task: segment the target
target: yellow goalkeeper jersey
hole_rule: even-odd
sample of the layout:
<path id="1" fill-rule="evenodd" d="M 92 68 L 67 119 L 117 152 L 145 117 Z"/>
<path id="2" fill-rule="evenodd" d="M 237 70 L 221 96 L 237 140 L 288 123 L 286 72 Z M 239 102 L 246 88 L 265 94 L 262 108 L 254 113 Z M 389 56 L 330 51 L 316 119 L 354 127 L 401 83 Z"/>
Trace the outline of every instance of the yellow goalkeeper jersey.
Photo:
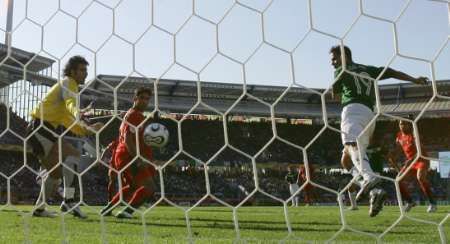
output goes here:
<path id="1" fill-rule="evenodd" d="M 78 84 L 73 78 L 68 77 L 54 84 L 43 99 L 33 110 L 30 114 L 32 118 L 42 120 L 50 123 L 55 128 L 62 126 L 68 129 L 75 121 L 80 112 L 77 105 Z M 90 132 L 86 129 L 87 126 L 82 122 L 78 122 L 69 130 L 77 136 L 84 136 Z"/>

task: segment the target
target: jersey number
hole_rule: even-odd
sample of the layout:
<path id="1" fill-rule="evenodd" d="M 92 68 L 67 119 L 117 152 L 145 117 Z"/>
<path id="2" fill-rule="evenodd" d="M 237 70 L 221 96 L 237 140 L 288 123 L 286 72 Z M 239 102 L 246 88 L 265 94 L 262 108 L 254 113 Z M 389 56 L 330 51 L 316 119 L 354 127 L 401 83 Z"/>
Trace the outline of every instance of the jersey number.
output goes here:
<path id="1" fill-rule="evenodd" d="M 372 82 L 369 78 L 361 77 L 361 76 L 365 76 L 370 77 L 366 72 L 362 72 L 358 74 L 361 75 L 359 76 L 353 75 L 352 74 L 354 82 L 357 89 L 357 94 L 360 95 L 362 95 L 364 91 L 365 93 L 365 95 L 370 96 L 371 86 L 372 88 Z M 365 91 L 362 90 L 365 89 Z"/>

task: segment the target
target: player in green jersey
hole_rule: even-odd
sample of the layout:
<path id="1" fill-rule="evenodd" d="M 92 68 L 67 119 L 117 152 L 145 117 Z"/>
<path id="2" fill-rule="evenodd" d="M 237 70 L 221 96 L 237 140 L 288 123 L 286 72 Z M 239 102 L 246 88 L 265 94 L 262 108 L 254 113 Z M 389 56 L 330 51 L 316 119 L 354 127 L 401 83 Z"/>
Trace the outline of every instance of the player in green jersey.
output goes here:
<path id="1" fill-rule="evenodd" d="M 354 165 L 363 179 L 363 184 L 357 196 L 359 198 L 370 191 L 371 199 L 370 216 L 375 216 L 380 211 L 386 195 L 385 191 L 375 187 L 380 179 L 373 171 L 370 166 L 366 153 L 367 146 L 369 145 L 369 140 L 375 128 L 375 123 L 369 124 L 374 117 L 373 110 L 375 102 L 374 83 L 375 79 L 381 80 L 392 78 L 407 81 L 418 84 L 426 84 L 429 80 L 425 77 L 415 78 L 407 74 L 388 67 L 377 67 L 359 64 L 353 62 L 351 50 L 346 46 L 341 46 L 333 46 L 330 50 L 332 66 L 335 68 L 335 81 L 332 94 L 334 99 L 340 97 L 343 108 L 341 116 L 341 133 L 343 145 L 350 156 Z M 344 55 L 340 55 L 343 51 Z"/>
<path id="2" fill-rule="evenodd" d="M 292 197 L 296 192 L 297 192 L 299 188 L 297 180 L 298 178 L 298 174 L 297 170 L 292 167 L 288 167 L 287 169 L 288 171 L 287 175 L 285 177 L 286 182 L 289 184 L 289 190 Z M 299 203 L 299 197 L 300 196 L 296 195 L 292 198 L 292 206 L 298 207 Z"/>

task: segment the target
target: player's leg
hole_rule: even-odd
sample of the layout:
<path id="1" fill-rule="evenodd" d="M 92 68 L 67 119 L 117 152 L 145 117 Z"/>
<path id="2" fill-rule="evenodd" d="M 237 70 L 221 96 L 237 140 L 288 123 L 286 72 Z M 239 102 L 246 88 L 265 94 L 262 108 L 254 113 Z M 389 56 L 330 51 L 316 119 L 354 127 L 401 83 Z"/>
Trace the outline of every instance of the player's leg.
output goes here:
<path id="1" fill-rule="evenodd" d="M 430 184 L 427 178 L 427 175 L 428 167 L 427 167 L 419 165 L 417 167 L 417 179 L 421 190 L 428 199 L 429 203 L 429 205 L 427 209 L 427 212 L 431 213 L 432 212 L 436 212 L 437 210 L 437 205 L 432 193 Z"/>
<path id="2" fill-rule="evenodd" d="M 304 195 L 305 193 L 304 197 L 305 203 L 309 205 L 312 205 L 314 197 L 313 194 L 314 196 L 313 190 L 313 186 L 309 183 L 305 186 L 304 191 Z"/>
<path id="3" fill-rule="evenodd" d="M 57 150 L 58 149 L 57 138 L 47 131 L 39 128 L 30 138 L 28 142 L 33 151 L 33 153 L 38 159 L 41 165 L 46 171 L 45 173 L 41 175 L 41 189 L 35 204 L 36 208 L 32 216 L 43 217 L 55 217 L 57 213 L 50 212 L 46 210 L 46 201 L 56 190 L 61 183 L 61 170 L 58 168 L 54 169 L 58 161 L 57 158 L 58 153 Z M 27 133 L 30 134 L 39 124 L 39 122 L 32 120 L 30 123 Z"/>
<path id="4" fill-rule="evenodd" d="M 386 192 L 380 188 L 379 184 L 382 178 L 377 177 L 380 173 L 373 171 L 372 165 L 370 163 L 366 152 L 369 145 L 370 139 L 372 136 L 375 129 L 375 124 L 371 124 L 367 129 L 358 139 L 357 150 L 354 154 L 358 154 L 361 158 L 360 163 L 360 168 L 363 179 L 361 183 L 361 188 L 356 197 L 356 201 L 357 200 L 361 199 L 363 195 L 369 192 L 375 188 L 379 188 L 382 190 L 376 191 L 385 196 Z M 354 150 L 356 147 L 350 147 L 350 150 Z M 369 118 L 367 115 L 366 117 L 368 120 Z M 367 121 L 368 124 L 371 121 Z M 381 204 L 380 202 L 376 204 Z"/>
<path id="5" fill-rule="evenodd" d="M 358 207 L 356 199 L 357 189 L 357 188 L 356 184 L 352 184 L 349 188 L 348 190 L 348 194 L 350 205 L 350 207 L 348 207 L 348 210 L 358 210 Z"/>
<path id="6" fill-rule="evenodd" d="M 377 175 L 372 169 L 367 156 L 366 151 L 375 128 L 375 124 L 373 123 L 369 125 L 373 117 L 373 112 L 366 106 L 359 104 L 350 104 L 344 108 L 343 115 L 344 115 L 342 127 L 343 132 L 343 141 L 352 159 L 353 163 L 358 169 L 363 178 L 363 182 L 361 188 L 356 197 L 356 201 L 360 199 L 365 195 L 370 192 L 370 201 L 369 216 L 374 217 L 382 210 L 387 193 L 382 189 L 377 186 L 381 179 Z"/>
<path id="7" fill-rule="evenodd" d="M 341 129 L 343 133 L 341 133 L 342 139 L 345 149 L 349 154 L 354 165 L 362 176 L 365 181 L 362 189 L 361 194 L 366 193 L 378 183 L 378 178 L 374 176 L 374 173 L 371 168 L 366 153 L 366 149 L 369 143 L 369 140 L 375 128 L 375 124 L 373 124 L 362 134 L 362 133 L 373 117 L 372 111 L 364 105 L 356 104 L 351 104 L 344 107 L 341 120 Z"/>
<path id="8" fill-rule="evenodd" d="M 399 183 L 400 193 L 402 197 L 402 200 L 407 203 L 406 204 L 403 208 L 405 212 L 409 212 L 416 204 L 413 200 L 409 192 L 408 188 L 408 184 L 410 181 L 412 175 L 415 175 L 416 171 L 414 168 L 411 168 Z M 407 167 L 403 166 L 399 172 L 400 174 L 406 171 Z"/>
<path id="9" fill-rule="evenodd" d="M 87 216 L 82 212 L 74 198 L 75 198 L 75 187 L 73 187 L 73 184 L 78 165 L 80 161 L 81 155 L 79 150 L 66 140 L 63 140 L 62 152 L 63 158 L 63 182 L 64 186 L 63 193 L 63 201 L 60 207 L 63 212 L 71 211 L 69 212 L 76 217 L 83 218 L 87 218 Z"/>
<path id="10" fill-rule="evenodd" d="M 131 195 L 136 189 L 136 186 L 129 168 L 128 168 L 123 171 L 124 172 L 119 173 L 120 178 L 117 179 L 121 181 L 122 185 L 122 186 L 111 199 L 105 207 L 101 210 L 101 214 L 105 216 L 110 216 L 116 205 L 121 199 L 123 199 L 127 202 L 128 202 Z M 118 168 L 119 170 L 123 167 L 119 166 Z"/>
<path id="11" fill-rule="evenodd" d="M 154 182 L 154 178 L 156 174 L 154 167 L 146 164 L 139 167 L 138 172 L 133 179 L 137 186 L 128 203 L 129 206 L 122 211 L 118 213 L 117 218 L 131 218 L 133 213 L 135 209 L 139 208 L 146 200 L 153 196 L 153 195 L 156 190 L 156 186 Z"/>
<path id="12" fill-rule="evenodd" d="M 295 195 L 294 196 L 292 200 L 293 206 L 298 207 L 299 203 L 299 194 L 295 192 L 297 192 L 299 188 L 298 184 L 295 183 L 290 185 L 292 185 L 292 191 L 291 195 Z"/>
<path id="13" fill-rule="evenodd" d="M 294 192 L 295 193 L 293 184 L 289 184 L 289 188 L 290 196 L 293 196 Z M 291 206 L 295 206 L 295 197 L 292 197 L 291 202 Z"/>
<path id="14" fill-rule="evenodd" d="M 110 168 L 108 171 L 108 184 L 107 188 L 108 192 L 108 201 L 112 202 L 111 201 L 114 196 L 116 192 L 116 184 L 117 176 L 116 172 L 112 169 Z"/>
<path id="15" fill-rule="evenodd" d="M 371 217 L 375 217 L 382 209 L 384 205 L 384 203 L 387 197 L 387 194 L 383 189 L 379 188 L 374 188 L 370 191 L 370 195 L 369 216 Z"/>
<path id="16" fill-rule="evenodd" d="M 133 173 L 131 169 L 135 165 L 127 165 L 131 162 L 128 154 L 116 153 L 113 155 L 114 159 L 112 162 L 114 163 L 114 168 L 119 171 L 119 176 L 117 179 L 121 182 L 118 182 L 118 187 L 122 186 L 116 193 L 112 198 L 110 202 L 101 210 L 101 214 L 105 216 L 110 216 L 115 207 L 120 200 L 123 199 L 128 202 L 129 198 L 134 191 L 137 187 L 135 183 Z M 123 168 L 124 170 L 120 172 Z"/>
<path id="17" fill-rule="evenodd" d="M 358 170 L 354 167 L 350 156 L 345 147 L 342 152 L 341 159 L 341 163 L 342 167 L 348 171 L 354 177 L 360 177 L 359 174 Z M 357 210 L 358 208 L 356 199 L 357 189 L 357 184 L 353 184 L 349 187 L 348 191 L 348 195 L 350 204 L 349 210 Z M 358 180 L 355 182 L 359 182 Z"/>

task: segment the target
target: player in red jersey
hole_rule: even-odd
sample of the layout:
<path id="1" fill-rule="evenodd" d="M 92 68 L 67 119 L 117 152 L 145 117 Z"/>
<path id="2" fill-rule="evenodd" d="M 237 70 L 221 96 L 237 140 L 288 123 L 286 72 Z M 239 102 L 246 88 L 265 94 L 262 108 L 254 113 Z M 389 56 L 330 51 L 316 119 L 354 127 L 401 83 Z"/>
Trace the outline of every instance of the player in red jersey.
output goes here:
<path id="1" fill-rule="evenodd" d="M 437 209 L 436 203 L 433 197 L 429 181 L 427 179 L 427 175 L 429 167 L 429 160 L 419 157 L 416 161 L 415 159 L 417 155 L 417 150 L 412 127 L 410 123 L 402 120 L 399 120 L 399 127 L 400 130 L 397 134 L 396 139 L 397 149 L 389 154 L 389 162 L 401 173 L 405 172 L 411 163 L 412 165 L 406 176 L 400 181 L 400 189 L 402 197 L 407 203 L 404 209 L 405 211 L 409 211 L 415 205 L 407 189 L 406 180 L 416 175 L 421 190 L 428 199 L 430 204 L 426 212 L 435 212 Z M 397 166 L 396 161 L 401 150 L 407 159 L 401 169 Z M 421 151 L 423 156 L 427 156 L 427 154 L 421 144 Z"/>
<path id="2" fill-rule="evenodd" d="M 115 184 L 116 186 L 117 175 L 115 165 L 115 155 L 116 149 L 119 141 L 120 140 L 116 139 L 109 144 L 108 145 L 104 151 L 101 157 L 102 160 L 107 160 L 109 161 L 108 168 L 109 166 L 108 173 L 108 188 L 107 186 L 108 194 L 108 201 L 111 201 L 113 197 L 116 193 Z"/>
<path id="3" fill-rule="evenodd" d="M 135 90 L 133 107 L 129 109 L 124 118 L 119 130 L 119 135 L 117 147 L 114 154 L 114 163 L 117 170 L 123 170 L 121 173 L 122 187 L 120 191 L 116 193 L 112 199 L 102 211 L 103 215 L 110 215 L 112 211 L 120 199 L 121 195 L 127 201 L 129 206 L 127 207 L 116 216 L 119 218 L 132 218 L 132 213 L 148 198 L 152 196 L 156 188 L 153 179 L 156 173 L 155 168 L 151 165 L 141 159 L 136 157 L 138 154 L 138 149 L 141 157 L 152 162 L 152 149 L 143 142 L 143 134 L 144 128 L 142 127 L 138 130 L 137 128 L 145 119 L 143 112 L 148 106 L 152 91 L 147 88 L 139 88 Z"/>
<path id="4" fill-rule="evenodd" d="M 304 189 L 303 187 L 304 194 L 304 198 L 305 204 L 310 205 L 311 205 L 313 201 L 315 198 L 314 188 L 312 184 L 309 183 L 305 185 Z M 303 163 L 299 168 L 299 172 L 297 182 L 299 185 L 304 184 L 301 182 L 306 182 L 307 180 L 306 172 L 306 168 Z M 314 168 L 310 163 L 309 167 L 309 171 L 310 179 L 312 180 L 314 176 Z"/>

